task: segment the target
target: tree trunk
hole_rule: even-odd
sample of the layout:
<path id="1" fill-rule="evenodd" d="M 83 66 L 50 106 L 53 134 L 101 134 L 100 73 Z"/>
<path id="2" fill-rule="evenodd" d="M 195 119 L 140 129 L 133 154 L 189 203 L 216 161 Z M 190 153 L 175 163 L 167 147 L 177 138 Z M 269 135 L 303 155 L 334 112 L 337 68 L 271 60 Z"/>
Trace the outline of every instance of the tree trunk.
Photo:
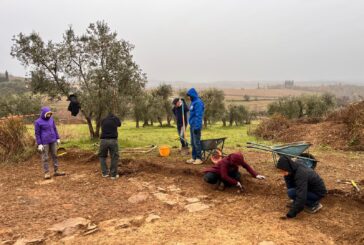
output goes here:
<path id="1" fill-rule="evenodd" d="M 136 120 L 136 128 L 139 128 L 140 127 L 139 122 L 139 120 Z"/>
<path id="2" fill-rule="evenodd" d="M 226 119 L 222 119 L 223 127 L 224 127 L 228 126 L 226 124 Z"/>
<path id="3" fill-rule="evenodd" d="M 145 127 L 149 125 L 148 120 L 149 119 L 145 119 L 143 125 L 143 127 Z"/>
<path id="4" fill-rule="evenodd" d="M 206 117 L 205 116 L 203 120 L 204 122 L 204 127 L 207 128 L 207 121 L 208 121 Z"/>
<path id="5" fill-rule="evenodd" d="M 169 116 L 167 116 L 167 125 L 170 126 L 171 126 L 171 117 Z"/>
<path id="6" fill-rule="evenodd" d="M 157 118 L 160 125 L 161 128 L 163 126 L 162 121 L 163 120 L 159 117 Z"/>
<path id="7" fill-rule="evenodd" d="M 96 138 L 92 123 L 91 117 L 85 116 L 85 120 L 86 119 L 89 130 L 90 136 L 91 139 L 95 139 Z"/>

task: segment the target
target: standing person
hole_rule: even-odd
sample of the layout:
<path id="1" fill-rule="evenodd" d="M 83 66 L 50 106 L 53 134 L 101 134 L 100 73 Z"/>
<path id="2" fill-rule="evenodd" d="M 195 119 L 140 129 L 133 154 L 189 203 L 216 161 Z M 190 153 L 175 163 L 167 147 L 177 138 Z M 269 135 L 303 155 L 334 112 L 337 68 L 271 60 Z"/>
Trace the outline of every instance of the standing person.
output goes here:
<path id="1" fill-rule="evenodd" d="M 102 177 L 110 177 L 114 180 L 120 177 L 119 176 L 117 171 L 119 155 L 118 137 L 118 133 L 117 128 L 121 126 L 121 120 L 110 112 L 101 122 L 101 127 L 102 131 L 100 139 L 101 139 L 100 144 L 99 152 L 99 156 L 102 174 Z M 111 160 L 110 169 L 108 169 L 106 162 L 108 151 L 110 154 Z"/>
<path id="2" fill-rule="evenodd" d="M 245 168 L 251 175 L 251 176 L 260 180 L 265 179 L 265 176 L 259 174 L 251 167 L 246 163 L 242 154 L 243 153 L 237 152 L 239 153 L 234 153 L 229 155 L 221 160 L 215 165 L 205 170 L 204 179 L 207 183 L 211 184 L 215 184 L 219 189 L 223 189 L 227 186 L 236 186 L 241 189 L 243 189 L 240 179 L 241 175 L 239 171 L 239 166 Z"/>
<path id="3" fill-rule="evenodd" d="M 323 180 L 315 171 L 303 164 L 298 161 L 294 161 L 290 158 L 286 156 L 281 156 L 277 163 L 277 168 L 284 171 L 288 197 L 294 201 L 289 205 L 290 209 L 285 218 L 294 218 L 299 213 L 306 207 L 306 211 L 310 213 L 315 213 L 320 210 L 322 206 L 319 201 L 326 195 L 327 191 Z"/>
<path id="4" fill-rule="evenodd" d="M 49 180 L 51 177 L 49 170 L 49 163 L 48 165 L 49 154 L 50 154 L 53 162 L 54 172 L 54 176 L 62 176 L 66 173 L 59 171 L 58 167 L 59 167 L 58 163 L 57 154 L 57 144 L 60 144 L 60 138 L 54 121 L 52 117 L 53 114 L 49 107 L 42 107 L 40 117 L 34 122 L 35 132 L 35 136 L 39 151 L 41 152 L 41 156 L 42 160 L 44 173 L 45 173 L 44 178 Z"/>
<path id="5" fill-rule="evenodd" d="M 189 121 L 190 127 L 191 140 L 192 150 L 192 159 L 188 160 L 187 163 L 191 163 L 197 165 L 202 164 L 201 143 L 201 137 L 202 123 L 204 112 L 204 105 L 203 101 L 199 98 L 199 96 L 197 92 L 194 88 L 192 88 L 188 90 L 187 95 L 191 101 L 191 104 L 189 109 L 190 113 Z"/>
<path id="6" fill-rule="evenodd" d="M 175 98 L 173 101 L 174 106 L 172 110 L 175 116 L 177 124 L 177 131 L 180 139 L 182 150 L 186 150 L 188 153 L 188 144 L 185 138 L 185 131 L 187 127 L 188 123 L 188 112 L 189 110 L 187 105 L 184 99 L 179 98 Z"/>

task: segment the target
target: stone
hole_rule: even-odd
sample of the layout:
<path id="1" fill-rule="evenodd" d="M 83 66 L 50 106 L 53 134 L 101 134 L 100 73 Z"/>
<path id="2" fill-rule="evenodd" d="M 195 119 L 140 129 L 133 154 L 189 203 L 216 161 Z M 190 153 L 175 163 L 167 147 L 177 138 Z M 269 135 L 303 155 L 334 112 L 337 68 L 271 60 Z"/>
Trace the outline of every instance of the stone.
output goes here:
<path id="1" fill-rule="evenodd" d="M 163 201 L 168 201 L 169 199 L 169 197 L 168 199 L 169 195 L 164 193 L 158 192 L 157 192 L 153 194 L 158 200 Z"/>
<path id="2" fill-rule="evenodd" d="M 157 187 L 157 191 L 164 193 L 168 192 L 165 190 L 167 189 L 165 189 L 161 187 Z"/>
<path id="3" fill-rule="evenodd" d="M 160 217 L 160 216 L 154 214 L 150 214 L 146 219 L 147 224 L 148 223 L 151 223 L 161 218 Z"/>
<path id="4" fill-rule="evenodd" d="M 54 179 L 47 179 L 49 180 L 44 180 L 35 182 L 35 184 L 40 185 L 46 185 L 54 182 Z"/>
<path id="5" fill-rule="evenodd" d="M 173 192 L 177 192 L 177 193 L 181 192 L 181 189 L 175 186 L 175 185 L 171 185 L 167 187 L 169 191 Z"/>
<path id="6" fill-rule="evenodd" d="M 72 209 L 73 208 L 73 204 L 64 204 L 62 205 L 64 209 Z"/>
<path id="7" fill-rule="evenodd" d="M 194 197 L 195 198 L 186 198 L 186 201 L 189 203 L 195 203 L 201 201 L 199 199 Z"/>
<path id="8" fill-rule="evenodd" d="M 121 220 L 117 221 L 116 225 L 113 227 L 116 229 L 122 229 L 130 227 L 131 223 L 130 223 L 129 219 L 119 219 Z"/>
<path id="9" fill-rule="evenodd" d="M 45 240 L 42 236 L 42 238 L 30 239 L 19 239 L 13 244 L 16 245 L 36 245 L 45 244 Z"/>
<path id="10" fill-rule="evenodd" d="M 128 202 L 134 204 L 140 203 L 145 201 L 149 198 L 149 194 L 145 192 L 140 192 L 136 194 L 131 196 L 130 198 L 129 196 Z"/>
<path id="11" fill-rule="evenodd" d="M 172 200 L 169 200 L 162 202 L 168 206 L 174 206 L 178 203 L 177 202 Z"/>
<path id="12" fill-rule="evenodd" d="M 144 216 L 135 216 L 137 217 L 133 217 L 130 221 L 130 223 L 134 226 L 140 227 L 144 222 Z"/>
<path id="13" fill-rule="evenodd" d="M 92 222 L 89 220 L 81 217 L 77 217 L 75 218 L 71 218 L 64 221 L 56 224 L 52 226 L 53 227 L 47 229 L 48 231 L 63 235 L 64 236 L 69 236 L 74 234 L 82 230 L 86 229 L 86 227 Z"/>
<path id="14" fill-rule="evenodd" d="M 209 206 L 205 204 L 198 202 L 196 203 L 192 203 L 185 206 L 185 209 L 189 211 L 190 212 L 197 212 L 202 211 L 209 208 Z"/>
<path id="15" fill-rule="evenodd" d="M 259 242 L 258 245 L 275 245 L 277 244 L 272 241 L 261 241 L 263 242 Z"/>

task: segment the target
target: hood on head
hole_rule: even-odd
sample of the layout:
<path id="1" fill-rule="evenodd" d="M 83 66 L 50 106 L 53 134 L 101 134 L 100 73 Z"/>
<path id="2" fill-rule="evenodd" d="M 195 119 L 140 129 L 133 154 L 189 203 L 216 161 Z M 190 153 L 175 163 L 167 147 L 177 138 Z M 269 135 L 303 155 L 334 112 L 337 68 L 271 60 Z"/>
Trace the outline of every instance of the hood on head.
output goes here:
<path id="1" fill-rule="evenodd" d="M 51 112 L 50 108 L 48 107 L 42 107 L 40 116 L 42 119 L 46 119 L 45 115 L 47 114 L 45 113 Z"/>
<path id="2" fill-rule="evenodd" d="M 199 97 L 199 96 L 196 90 L 194 89 L 196 88 L 192 88 L 188 90 L 187 95 L 188 96 L 189 96 L 193 99 L 195 99 Z"/>
<path id="3" fill-rule="evenodd" d="M 244 158 L 241 152 L 237 152 L 237 153 L 230 154 L 229 157 L 230 162 L 231 162 L 237 165 L 241 165 L 245 162 L 244 159 Z"/>
<path id="4" fill-rule="evenodd" d="M 288 172 L 291 173 L 294 171 L 295 167 L 294 163 L 289 157 L 285 156 L 281 156 L 278 161 L 276 166 L 277 168 Z"/>

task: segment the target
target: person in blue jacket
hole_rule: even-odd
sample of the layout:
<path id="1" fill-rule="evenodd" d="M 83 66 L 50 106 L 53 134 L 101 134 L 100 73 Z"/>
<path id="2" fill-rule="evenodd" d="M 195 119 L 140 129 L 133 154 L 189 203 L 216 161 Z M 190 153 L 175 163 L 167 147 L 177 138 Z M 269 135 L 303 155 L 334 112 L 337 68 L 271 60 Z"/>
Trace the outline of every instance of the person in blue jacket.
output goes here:
<path id="1" fill-rule="evenodd" d="M 187 95 L 190 99 L 191 100 L 191 104 L 189 109 L 190 113 L 189 122 L 190 126 L 190 130 L 192 150 L 192 159 L 188 160 L 187 163 L 191 163 L 196 165 L 202 164 L 201 145 L 201 138 L 202 122 L 204 114 L 204 105 L 203 101 L 199 98 L 199 96 L 197 92 L 194 88 L 192 88 L 188 90 Z"/>

